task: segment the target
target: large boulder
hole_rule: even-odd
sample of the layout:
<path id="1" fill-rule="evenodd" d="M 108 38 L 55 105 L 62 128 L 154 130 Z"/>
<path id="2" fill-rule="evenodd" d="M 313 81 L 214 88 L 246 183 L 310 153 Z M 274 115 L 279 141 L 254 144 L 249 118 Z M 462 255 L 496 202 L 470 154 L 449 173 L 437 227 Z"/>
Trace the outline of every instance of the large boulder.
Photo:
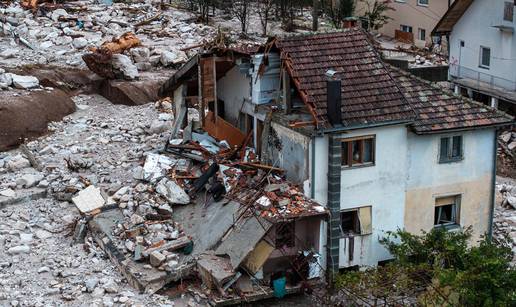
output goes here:
<path id="1" fill-rule="evenodd" d="M 116 54 L 112 55 L 111 63 L 114 69 L 120 71 L 124 78 L 125 79 L 131 80 L 136 79 L 139 75 L 137 67 L 136 67 L 128 56 L 121 54 Z"/>
<path id="2" fill-rule="evenodd" d="M 34 88 L 39 86 L 39 81 L 36 77 L 32 76 L 25 76 L 13 74 L 9 74 L 11 75 L 13 86 L 20 89 L 27 89 Z"/>

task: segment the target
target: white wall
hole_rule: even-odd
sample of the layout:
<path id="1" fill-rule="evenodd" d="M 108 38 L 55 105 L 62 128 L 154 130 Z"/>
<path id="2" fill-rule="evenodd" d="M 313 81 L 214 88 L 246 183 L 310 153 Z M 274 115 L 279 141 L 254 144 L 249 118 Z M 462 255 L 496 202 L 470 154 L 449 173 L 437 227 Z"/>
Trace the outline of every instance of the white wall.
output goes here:
<path id="1" fill-rule="evenodd" d="M 235 66 L 227 72 L 225 76 L 218 80 L 217 85 L 217 97 L 225 102 L 225 112 L 226 120 L 235 125 L 237 124 L 240 108 L 241 110 L 244 99 L 250 99 L 251 95 L 251 79 L 244 74 L 241 73 L 238 66 Z"/>
<path id="2" fill-rule="evenodd" d="M 341 179 L 341 209 L 347 209 L 365 206 L 372 206 L 372 220 L 373 234 L 355 238 L 354 247 L 355 251 L 353 263 L 347 262 L 348 256 L 345 247 L 345 239 L 341 239 L 339 266 L 344 267 L 354 265 L 376 265 L 378 261 L 389 259 L 389 254 L 377 240 L 383 237 L 386 231 L 395 230 L 399 227 L 403 227 L 405 196 L 407 153 L 407 131 L 405 126 L 393 126 L 353 131 L 342 135 L 343 138 L 374 134 L 376 138 L 376 157 L 374 166 L 350 169 L 342 168 Z M 315 199 L 326 205 L 327 195 L 328 137 L 318 137 L 316 140 Z"/>
<path id="3" fill-rule="evenodd" d="M 504 5 L 505 0 L 484 0 L 480 1 L 474 1 L 454 27 L 450 37 L 450 70 L 452 74 L 457 69 L 452 65 L 459 65 L 475 71 L 509 80 L 505 87 L 509 86 L 511 81 L 516 81 L 516 44 L 515 33 L 511 33 L 503 32 L 492 26 L 499 25 L 503 25 L 512 27 L 516 27 L 516 16 L 513 16 L 513 22 L 503 21 Z M 491 54 L 490 69 L 479 68 L 480 54 L 480 46 L 484 46 L 491 49 Z M 460 39 L 465 42 L 465 47 L 460 47 Z M 504 86 L 502 80 L 498 86 Z M 468 72 L 462 71 L 461 75 Z"/>

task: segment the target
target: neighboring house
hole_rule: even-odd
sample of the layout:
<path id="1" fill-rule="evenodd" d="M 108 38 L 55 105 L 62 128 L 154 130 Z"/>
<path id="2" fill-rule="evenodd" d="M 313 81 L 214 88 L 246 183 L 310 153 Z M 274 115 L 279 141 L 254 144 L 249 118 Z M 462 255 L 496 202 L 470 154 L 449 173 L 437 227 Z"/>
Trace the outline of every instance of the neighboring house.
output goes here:
<path id="1" fill-rule="evenodd" d="M 516 17 L 514 11 L 515 2 L 511 0 L 492 0 L 488 1 L 476 0 L 457 0 L 439 22 L 433 31 L 437 35 L 448 37 L 449 43 L 450 68 L 449 72 L 450 80 L 456 85 L 455 90 L 475 99 L 499 108 L 512 114 L 516 114 L 516 39 L 514 31 L 516 26 Z"/>
<path id="2" fill-rule="evenodd" d="M 306 195 L 327 206 L 331 214 L 330 221 L 320 224 L 318 252 L 330 270 L 375 264 L 392 258 L 378 240 L 388 232 L 403 228 L 415 233 L 435 227 L 455 228 L 473 226 L 473 240 L 490 231 L 493 211 L 497 127 L 513 123 L 511 117 L 479 103 L 457 97 L 411 75 L 384 64 L 363 30 L 354 28 L 338 32 L 299 35 L 273 39 L 266 45 L 248 52 L 232 48 L 215 48 L 202 53 L 178 71 L 162 89 L 162 93 L 186 97 L 199 103 L 201 110 L 212 109 L 203 125 L 207 129 L 219 133 L 219 139 L 234 138 L 236 128 L 244 135 L 252 136 L 252 141 L 263 163 L 284 168 L 288 178 L 304 186 Z M 217 95 L 217 104 L 202 103 L 206 89 Z M 216 67 L 214 75 L 207 67 Z"/>
<path id="3" fill-rule="evenodd" d="M 387 11 L 385 15 L 391 18 L 383 27 L 379 29 L 379 32 L 387 36 L 397 38 L 406 41 L 410 41 L 420 47 L 428 46 L 432 44 L 431 31 L 447 10 L 454 0 L 390 0 L 390 5 L 394 10 Z M 375 0 L 357 0 L 356 3 L 355 15 L 359 16 L 363 16 L 368 9 L 367 3 L 369 3 L 371 8 Z"/>

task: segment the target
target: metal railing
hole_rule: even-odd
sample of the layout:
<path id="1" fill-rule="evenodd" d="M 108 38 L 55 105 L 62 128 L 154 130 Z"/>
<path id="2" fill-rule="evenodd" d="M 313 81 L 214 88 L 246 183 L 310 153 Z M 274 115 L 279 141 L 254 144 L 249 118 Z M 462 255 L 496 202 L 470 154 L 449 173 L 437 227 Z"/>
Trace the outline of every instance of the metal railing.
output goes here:
<path id="1" fill-rule="evenodd" d="M 478 88 L 487 88 L 491 89 L 500 90 L 516 91 L 516 83 L 514 80 L 510 80 L 491 75 L 483 72 L 478 70 L 474 70 L 466 67 L 454 64 L 450 64 L 449 68 L 449 72 L 452 77 L 457 78 L 464 79 L 468 79 L 474 82 Z"/>

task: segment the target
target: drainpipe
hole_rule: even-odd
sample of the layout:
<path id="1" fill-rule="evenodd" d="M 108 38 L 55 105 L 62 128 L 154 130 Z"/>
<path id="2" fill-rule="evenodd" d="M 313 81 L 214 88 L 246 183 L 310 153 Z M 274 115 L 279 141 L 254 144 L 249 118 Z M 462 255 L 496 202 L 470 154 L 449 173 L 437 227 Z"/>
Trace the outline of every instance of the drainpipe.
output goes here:
<path id="1" fill-rule="evenodd" d="M 327 207 L 330 212 L 330 218 L 327 229 L 328 230 L 327 251 L 327 265 L 329 274 L 328 275 L 330 283 L 332 285 L 332 280 L 335 274 L 338 273 L 339 265 L 339 254 L 340 232 L 340 207 L 341 185 L 341 142 L 339 138 L 339 134 L 329 134 L 328 137 L 329 141 L 328 152 L 328 166 L 327 203 Z"/>
<path id="2" fill-rule="evenodd" d="M 312 151 L 311 158 L 311 198 L 314 199 L 315 199 L 315 136 L 312 136 L 311 138 L 312 142 L 311 147 Z"/>
<path id="3" fill-rule="evenodd" d="M 497 157 L 497 149 L 498 145 L 497 143 L 499 130 L 495 129 L 494 147 L 493 152 L 493 163 L 491 186 L 491 203 L 489 216 L 489 220 L 488 239 L 492 241 L 493 229 L 493 225 L 494 213 L 496 202 L 495 198 L 496 194 L 495 188 L 496 180 Z"/>

